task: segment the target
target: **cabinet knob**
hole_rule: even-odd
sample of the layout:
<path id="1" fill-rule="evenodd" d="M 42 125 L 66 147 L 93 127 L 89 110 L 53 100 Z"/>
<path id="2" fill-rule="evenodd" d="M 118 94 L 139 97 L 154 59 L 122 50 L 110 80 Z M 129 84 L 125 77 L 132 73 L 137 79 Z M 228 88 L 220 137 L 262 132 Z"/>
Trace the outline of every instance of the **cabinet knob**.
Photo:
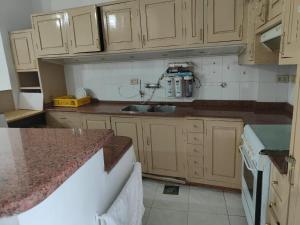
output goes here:
<path id="1" fill-rule="evenodd" d="M 198 128 L 198 126 L 194 124 L 193 126 L 194 128 Z"/>
<path id="2" fill-rule="evenodd" d="M 271 208 L 276 207 L 277 203 L 276 205 L 276 202 L 270 202 L 269 207 Z"/>

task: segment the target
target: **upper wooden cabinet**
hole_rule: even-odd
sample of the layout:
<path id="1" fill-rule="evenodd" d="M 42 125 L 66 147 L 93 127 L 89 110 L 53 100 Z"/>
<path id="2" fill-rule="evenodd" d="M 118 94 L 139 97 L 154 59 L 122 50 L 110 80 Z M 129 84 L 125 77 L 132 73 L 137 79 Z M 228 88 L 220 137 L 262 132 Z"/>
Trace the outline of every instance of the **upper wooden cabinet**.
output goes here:
<path id="1" fill-rule="evenodd" d="M 106 49 L 108 51 L 137 49 L 142 47 L 141 42 L 141 31 L 139 11 L 139 4 L 135 0 L 131 2 L 121 3 L 102 7 L 102 14 L 105 39 Z"/>
<path id="2" fill-rule="evenodd" d="M 212 42 L 239 41 L 242 40 L 243 32 L 243 24 L 244 0 L 208 0 L 207 3 L 207 39 L 209 43 Z"/>
<path id="3" fill-rule="evenodd" d="M 227 121 L 207 121 L 206 125 L 207 133 L 205 139 L 205 174 L 206 178 L 211 180 L 228 183 L 232 183 L 240 185 L 241 181 L 241 157 L 238 148 L 240 144 L 240 140 L 243 126 L 243 122 Z"/>
<path id="4" fill-rule="evenodd" d="M 67 10 L 69 21 L 69 30 L 68 35 L 69 33 L 70 52 L 74 53 L 89 52 L 100 51 L 101 49 L 100 45 L 99 32 L 99 27 L 98 20 L 97 9 L 95 5 L 91 6 L 83 7 Z"/>
<path id="5" fill-rule="evenodd" d="M 280 60 L 281 61 L 287 60 L 286 61 L 288 62 L 280 62 L 280 64 L 290 64 L 289 60 L 296 61 L 297 52 L 297 48 L 296 45 L 299 40 L 299 34 L 300 28 L 298 24 L 299 24 L 299 20 L 298 5 L 300 5 L 300 1 L 298 0 L 285 0 L 283 5 L 284 9 L 283 22 L 282 20 L 283 30 L 283 34 L 281 39 Z M 291 62 L 293 63 L 291 64 L 295 63 L 297 62 Z"/>
<path id="6" fill-rule="evenodd" d="M 20 30 L 22 31 L 11 32 L 10 35 L 11 46 L 15 65 L 17 71 L 26 71 L 33 70 L 37 69 L 37 63 L 34 51 L 32 34 L 32 30 Z"/>
<path id="7" fill-rule="evenodd" d="M 143 126 L 144 144 L 147 154 L 148 172 L 153 174 L 169 176 L 178 177 L 185 177 L 185 151 L 183 147 L 182 132 L 182 128 L 180 124 L 180 120 L 172 119 L 157 118 L 153 119 L 143 119 Z"/>
<path id="8" fill-rule="evenodd" d="M 98 18 L 96 6 L 91 6 L 76 8 L 61 12 L 56 12 L 48 14 L 40 14 L 32 15 L 32 20 L 34 37 L 36 44 L 37 56 L 59 55 L 63 55 L 71 53 L 92 52 L 97 51 L 101 51 L 99 31 Z"/>
<path id="9" fill-rule="evenodd" d="M 36 47 L 36 51 L 38 56 L 40 56 L 66 54 L 69 52 L 68 47 L 66 19 L 66 14 L 63 12 L 58 12 L 54 13 L 37 15 L 33 15 L 32 18 L 33 31 Z"/>
<path id="10" fill-rule="evenodd" d="M 182 13 L 182 0 L 140 0 L 141 25 L 142 27 L 142 37 L 143 47 L 148 48 L 159 47 L 174 46 L 178 45 L 183 44 L 183 36 Z"/>
<path id="11" fill-rule="evenodd" d="M 268 16 L 268 20 L 271 20 L 281 14 L 283 5 L 283 0 L 269 0 L 269 5 Z"/>
<path id="12" fill-rule="evenodd" d="M 268 16 L 267 14 L 268 10 L 268 0 L 255 0 L 255 9 L 256 15 L 255 24 L 257 30 L 259 28 L 267 22 Z"/>
<path id="13" fill-rule="evenodd" d="M 187 44 L 202 44 L 204 41 L 204 0 L 185 0 L 184 3 L 184 10 L 185 8 L 184 15 L 184 31 L 185 39 Z"/>

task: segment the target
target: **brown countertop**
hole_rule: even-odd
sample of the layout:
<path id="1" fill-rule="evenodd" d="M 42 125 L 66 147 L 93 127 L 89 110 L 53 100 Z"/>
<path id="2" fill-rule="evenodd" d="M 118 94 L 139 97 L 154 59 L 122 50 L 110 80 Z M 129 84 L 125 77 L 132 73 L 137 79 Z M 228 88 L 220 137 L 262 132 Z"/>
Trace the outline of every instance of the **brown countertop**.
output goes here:
<path id="1" fill-rule="evenodd" d="M 273 155 L 269 156 L 269 157 L 276 168 L 277 168 L 280 173 L 284 175 L 288 174 L 288 162 L 287 160 L 288 154 L 286 155 L 276 155 L 278 156 Z"/>
<path id="2" fill-rule="evenodd" d="M 292 120 L 290 115 L 283 110 L 284 106 L 283 103 L 259 103 L 259 107 L 252 101 L 212 101 L 217 102 L 209 105 L 207 103 L 203 104 L 203 102 L 195 101 L 196 102 L 180 104 L 172 103 L 177 105 L 176 112 L 171 113 L 149 112 L 126 112 L 120 111 L 125 107 L 131 104 L 135 104 L 136 103 L 123 102 L 99 102 L 76 108 L 54 107 L 49 107 L 45 110 L 51 111 L 70 112 L 74 112 L 94 114 L 98 114 L 132 116 L 149 116 L 153 117 L 157 116 L 162 117 L 200 117 L 223 118 L 242 119 L 247 124 L 290 124 Z M 226 102 L 229 104 L 222 104 L 219 102 Z"/>
<path id="3" fill-rule="evenodd" d="M 109 160 L 104 160 L 106 164 L 105 167 L 108 171 L 113 167 L 126 151 L 131 143 L 129 138 L 114 138 L 112 130 L 92 130 L 70 129 L 22 129 L 0 128 L 0 138 L 1 142 L 0 153 L 0 217 L 5 216 L 9 216 L 23 212 L 33 207 L 42 201 L 52 193 L 81 166 L 97 152 L 103 147 L 104 149 L 104 155 Z"/>
<path id="4" fill-rule="evenodd" d="M 25 110 L 19 109 L 21 110 L 16 110 L 8 112 L 5 112 L 4 114 L 7 122 L 10 123 L 19 120 L 34 116 L 40 114 L 44 112 L 45 111 L 35 110 Z"/>

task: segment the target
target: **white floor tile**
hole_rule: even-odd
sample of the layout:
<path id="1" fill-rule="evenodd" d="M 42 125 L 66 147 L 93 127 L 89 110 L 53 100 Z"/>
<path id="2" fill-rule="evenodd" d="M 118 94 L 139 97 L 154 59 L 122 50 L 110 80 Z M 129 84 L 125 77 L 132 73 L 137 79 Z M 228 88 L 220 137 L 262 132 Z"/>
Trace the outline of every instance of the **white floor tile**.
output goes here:
<path id="1" fill-rule="evenodd" d="M 201 212 L 218 214 L 222 214 L 227 215 L 227 213 L 225 201 L 224 196 L 222 191 L 211 189 L 199 187 L 190 187 L 189 204 L 189 211 L 194 212 Z"/>
<path id="2" fill-rule="evenodd" d="M 142 223 L 143 225 L 147 225 L 147 223 L 149 219 L 151 209 L 146 207 L 145 206 L 145 210 Z"/>
<path id="3" fill-rule="evenodd" d="M 188 214 L 188 225 L 230 225 L 229 222 L 228 216 L 226 215 L 217 214 L 203 213 L 197 213 L 193 212 Z"/>
<path id="4" fill-rule="evenodd" d="M 147 207 L 151 208 L 154 200 L 157 189 L 160 183 L 156 181 L 148 179 L 143 179 L 143 183 L 144 199 L 144 203 L 145 207 Z"/>
<path id="5" fill-rule="evenodd" d="M 151 208 L 149 219 L 147 225 L 187 225 L 188 217 L 188 213 L 186 212 L 171 210 L 159 209 Z"/>
<path id="6" fill-rule="evenodd" d="M 242 194 L 238 193 L 225 192 L 224 195 L 225 195 L 225 199 L 227 208 L 228 214 L 232 216 L 245 216 L 244 211 L 242 204 L 241 195 Z"/>
<path id="7" fill-rule="evenodd" d="M 247 222 L 245 217 L 237 216 L 229 216 L 230 224 L 231 225 L 247 225 Z"/>
<path id="8" fill-rule="evenodd" d="M 188 211 L 188 205 L 189 187 L 187 186 L 180 186 L 179 193 L 179 195 L 169 195 L 163 194 L 164 186 L 164 184 L 162 184 L 158 186 L 155 197 L 152 207 L 155 208 L 166 209 L 171 210 Z"/>

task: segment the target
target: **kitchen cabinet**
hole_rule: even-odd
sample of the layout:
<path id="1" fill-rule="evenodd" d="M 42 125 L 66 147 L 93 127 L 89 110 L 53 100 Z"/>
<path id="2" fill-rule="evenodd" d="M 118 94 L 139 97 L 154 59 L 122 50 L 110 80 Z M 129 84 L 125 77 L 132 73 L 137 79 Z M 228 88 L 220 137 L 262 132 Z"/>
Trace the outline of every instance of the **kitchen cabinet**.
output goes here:
<path id="1" fill-rule="evenodd" d="M 111 127 L 110 116 L 103 115 L 91 114 L 84 114 L 83 119 L 83 128 L 88 129 L 111 129 Z"/>
<path id="2" fill-rule="evenodd" d="M 19 71 L 25 71 L 36 70 L 37 68 L 37 63 L 36 59 L 33 45 L 32 30 L 21 30 L 19 31 L 11 32 L 10 35 L 11 46 L 16 70 Z"/>
<path id="3" fill-rule="evenodd" d="M 179 45 L 183 43 L 183 35 L 182 12 L 182 0 L 140 0 L 141 25 L 142 27 L 142 42 L 144 48 L 162 47 L 171 46 L 175 46 Z"/>
<path id="4" fill-rule="evenodd" d="M 68 9 L 67 12 L 69 20 L 68 22 L 69 24 L 68 31 L 69 39 L 70 53 L 93 52 L 100 51 L 101 49 L 100 45 L 99 28 L 97 10 L 96 5 L 81 7 L 80 8 Z"/>
<path id="5" fill-rule="evenodd" d="M 271 20 L 276 17 L 282 13 L 283 1 L 284 0 L 269 0 L 268 18 L 268 20 Z"/>
<path id="6" fill-rule="evenodd" d="M 284 11 L 282 24 L 283 28 L 283 33 L 281 39 L 280 60 L 281 61 L 280 64 L 290 64 L 288 60 L 293 60 L 295 61 L 291 64 L 296 64 L 295 60 L 297 53 L 297 48 L 296 44 L 299 39 L 298 35 L 299 31 L 298 21 L 299 21 L 298 5 L 300 4 L 300 0 L 286 0 L 283 5 Z M 287 60 L 287 63 L 284 62 L 284 60 Z"/>
<path id="7" fill-rule="evenodd" d="M 143 119 L 143 125 L 144 147 L 147 153 L 148 173 L 153 174 L 167 176 L 179 177 L 184 178 L 185 176 L 185 151 L 183 147 L 183 141 L 181 121 L 180 119 L 154 118 L 153 119 L 149 118 L 150 119 Z"/>
<path id="8" fill-rule="evenodd" d="M 245 49 L 239 56 L 239 64 L 246 64 L 250 65 L 255 64 L 277 64 L 278 62 L 279 57 L 278 56 L 278 52 L 275 52 L 271 51 L 260 43 L 260 35 L 256 33 L 255 23 L 256 17 L 256 0 L 250 0 L 249 2 L 248 0 L 247 11 L 247 34 L 246 41 L 247 45 Z"/>
<path id="9" fill-rule="evenodd" d="M 240 185 L 241 179 L 241 157 L 238 148 L 240 144 L 240 139 L 242 131 L 243 126 L 243 122 L 225 120 L 227 121 L 210 120 L 206 120 L 206 131 L 204 149 L 205 153 L 205 177 L 206 179 L 220 182 L 236 184 Z"/>
<path id="10" fill-rule="evenodd" d="M 255 0 L 255 5 L 256 19 L 255 21 L 256 29 L 260 28 L 262 26 L 267 23 L 268 15 L 268 0 Z"/>
<path id="11" fill-rule="evenodd" d="M 77 113 L 65 112 L 58 112 L 52 111 L 54 112 L 47 112 L 46 116 L 47 126 L 51 128 L 82 128 L 82 119 L 81 114 Z"/>
<path id="12" fill-rule="evenodd" d="M 115 135 L 119 136 L 123 136 L 130 137 L 132 140 L 134 148 L 137 161 L 141 162 L 142 166 L 143 172 L 147 172 L 147 165 L 146 158 L 144 154 L 143 139 L 142 125 L 142 121 L 140 118 L 130 117 L 112 117 L 111 120 L 111 124 L 112 128 L 114 131 Z"/>
<path id="13" fill-rule="evenodd" d="M 204 0 L 185 0 L 184 3 L 184 8 L 185 10 L 183 16 L 184 14 L 184 30 L 185 40 L 187 44 L 203 44 L 204 40 Z"/>
<path id="14" fill-rule="evenodd" d="M 104 30 L 105 42 L 105 46 L 107 51 L 129 50 L 133 49 L 137 49 L 142 47 L 141 42 L 141 30 L 139 9 L 139 5 L 137 1 L 128 2 L 105 6 L 102 7 L 102 17 Z"/>
<path id="15" fill-rule="evenodd" d="M 207 0 L 207 40 L 209 43 L 222 42 L 234 41 L 238 41 L 242 40 L 243 34 L 243 24 L 244 0 Z"/>
<path id="16" fill-rule="evenodd" d="M 32 15 L 32 22 L 34 38 L 36 47 L 36 51 L 38 56 L 54 55 L 66 54 L 70 51 L 68 50 L 67 29 L 67 16 L 65 12 L 52 12 L 54 13 Z"/>

